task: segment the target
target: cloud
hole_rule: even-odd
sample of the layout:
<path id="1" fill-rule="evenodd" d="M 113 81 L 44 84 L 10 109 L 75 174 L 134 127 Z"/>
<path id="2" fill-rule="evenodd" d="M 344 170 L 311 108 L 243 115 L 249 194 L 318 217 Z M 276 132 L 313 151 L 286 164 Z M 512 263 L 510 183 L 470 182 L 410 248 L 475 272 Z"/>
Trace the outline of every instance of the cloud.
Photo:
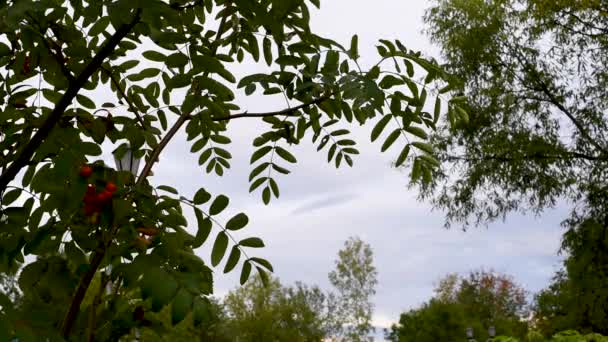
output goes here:
<path id="1" fill-rule="evenodd" d="M 324 209 L 334 206 L 340 205 L 349 202 L 357 197 L 356 195 L 352 194 L 337 194 L 339 195 L 328 196 L 318 199 L 313 200 L 298 207 L 291 212 L 291 215 L 297 215 L 305 213 L 309 213 L 317 210 Z"/>

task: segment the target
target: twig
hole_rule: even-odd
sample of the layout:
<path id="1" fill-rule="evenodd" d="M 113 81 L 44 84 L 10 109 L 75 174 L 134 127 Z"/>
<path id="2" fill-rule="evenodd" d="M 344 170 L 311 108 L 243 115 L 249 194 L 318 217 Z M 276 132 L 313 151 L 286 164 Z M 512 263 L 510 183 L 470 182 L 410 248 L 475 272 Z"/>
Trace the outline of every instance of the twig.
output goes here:
<path id="1" fill-rule="evenodd" d="M 262 113 L 247 113 L 247 112 L 236 114 L 231 115 L 224 117 L 213 118 L 212 121 L 228 121 L 233 119 L 242 118 L 268 117 L 277 116 L 299 116 L 293 112 L 295 112 L 306 107 L 320 103 L 330 98 L 330 95 L 324 95 L 310 102 L 306 103 L 293 107 L 284 109 L 279 111 Z"/>
<path id="2" fill-rule="evenodd" d="M 133 112 L 144 130 L 146 130 L 145 122 L 143 120 L 137 109 L 128 97 L 126 93 L 122 88 L 119 81 L 115 77 L 110 70 L 103 66 L 101 66 L 101 70 L 107 74 L 111 81 L 116 87 L 119 94 L 125 99 L 131 112 Z"/>

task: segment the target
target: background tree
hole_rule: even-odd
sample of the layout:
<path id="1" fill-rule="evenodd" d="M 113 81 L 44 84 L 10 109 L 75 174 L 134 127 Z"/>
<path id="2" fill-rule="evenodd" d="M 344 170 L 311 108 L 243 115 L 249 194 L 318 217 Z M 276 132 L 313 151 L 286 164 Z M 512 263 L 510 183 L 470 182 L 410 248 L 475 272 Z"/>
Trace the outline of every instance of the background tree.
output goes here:
<path id="1" fill-rule="evenodd" d="M 387 127 L 392 127 L 381 143 L 384 152 L 401 140 L 400 162 L 412 161 L 412 178 L 428 181 L 436 161 L 426 133 L 434 127 L 442 112 L 428 113 L 423 109 L 434 87 L 443 87 L 448 76 L 434 63 L 396 41 L 383 40 L 378 44 L 379 62 L 364 70 L 358 63 L 358 40 L 355 35 L 347 47 L 311 32 L 309 5 L 320 6 L 319 1 L 289 0 L 237 1 L 215 0 L 148 0 L 86 1 L 24 0 L 1 2 L 0 9 L 0 171 L 0 271 L 13 272 L 22 265 L 18 284 L 24 295 L 42 302 L 36 315 L 5 311 L 0 320 L 8 325 L 7 334 L 24 340 L 39 333 L 53 340 L 115 340 L 152 321 L 154 313 L 170 306 L 172 324 L 178 324 L 191 312 L 196 325 L 203 320 L 213 288 L 212 268 L 226 260 L 223 271 L 228 273 L 240 265 L 241 283 L 245 283 L 254 270 L 264 279 L 273 269 L 268 261 L 248 254 L 264 245 L 258 237 L 235 238 L 250 220 L 243 212 L 221 223 L 218 216 L 230 205 L 228 197 L 198 189 L 192 197 L 181 196 L 175 187 L 150 182 L 148 176 L 177 132 L 184 132 L 203 169 L 221 177 L 230 167 L 231 124 L 235 120 L 262 120 L 267 125 L 252 142 L 256 149 L 251 158 L 250 191 L 259 191 L 265 204 L 280 194 L 275 175 L 290 173 L 286 166 L 298 161 L 288 148 L 309 136 L 336 166 L 352 165 L 358 151 L 347 129 L 350 124 L 365 124 L 377 118 L 371 137 L 376 141 Z M 238 106 L 237 88 L 247 95 L 277 95 L 286 98 L 285 107 L 256 114 Z M 143 157 L 143 169 L 137 174 L 107 166 L 100 157 L 102 145 L 114 149 L 119 158 L 131 151 L 135 157 Z M 242 61 L 267 63 L 269 72 L 236 76 L 229 70 Z M 212 265 L 206 265 L 193 251 L 208 241 Z M 192 210 L 197 223 L 186 220 L 185 210 Z M 455 110 L 458 101 L 450 101 L 449 110 Z M 27 254 L 36 260 L 24 266 Z M 99 93 L 110 100 L 101 104 Z M 100 286 L 90 287 L 98 278 Z"/>
<path id="2" fill-rule="evenodd" d="M 329 273 L 329 279 L 332 285 L 337 290 L 338 312 L 341 321 L 343 330 L 340 335 L 347 341 L 371 341 L 369 334 L 375 330 L 372 324 L 373 304 L 371 300 L 376 291 L 377 279 L 377 272 L 373 262 L 373 254 L 371 246 L 357 237 L 351 237 L 345 242 L 344 246 L 338 253 L 338 258 L 335 262 L 335 269 Z"/>
<path id="3" fill-rule="evenodd" d="M 402 314 L 398 324 L 392 326 L 390 331 L 386 331 L 386 338 L 393 341 L 462 341 L 467 327 L 473 328 L 477 340 L 483 341 L 490 337 L 486 334 L 490 325 L 494 326 L 499 335 L 523 338 L 527 335 L 527 318 L 528 314 L 525 290 L 514 282 L 510 276 L 490 271 L 474 271 L 463 277 L 453 274 L 448 275 L 441 280 L 435 290 L 435 296 L 420 308 L 414 309 Z"/>
<path id="4" fill-rule="evenodd" d="M 331 335 L 330 317 L 333 313 L 328 310 L 332 308 L 328 304 L 325 294 L 316 286 L 307 286 L 299 282 L 293 287 L 285 287 L 281 285 L 278 279 L 271 279 L 266 287 L 258 280 L 249 282 L 244 286 L 231 291 L 226 297 L 224 302 L 227 318 L 223 324 L 233 333 L 233 340 L 246 341 L 322 341 Z"/>
<path id="5" fill-rule="evenodd" d="M 545 320 L 545 333 L 550 334 L 564 328 L 603 332 L 608 324 L 607 318 L 608 296 L 598 288 L 608 283 L 606 268 L 606 232 L 608 228 L 608 165 L 606 63 L 608 56 L 608 8 L 604 1 L 589 1 L 507 0 L 485 1 L 436 0 L 426 14 L 427 30 L 432 40 L 441 47 L 446 69 L 461 79 L 460 92 L 468 97 L 467 110 L 469 121 L 456 125 L 443 125 L 433 137 L 442 164 L 429 186 L 422 186 L 421 195 L 448 212 L 447 224 L 458 223 L 466 227 L 505 217 L 511 211 L 538 213 L 561 202 L 572 206 L 571 214 L 563 222 L 566 232 L 563 237 L 562 252 L 566 253 L 565 274 L 557 276 L 556 282 L 539 297 L 537 313 Z"/>
<path id="6" fill-rule="evenodd" d="M 469 121 L 456 126 L 444 124 L 433 138 L 443 163 L 432 183 L 421 191 L 421 197 L 432 199 L 435 205 L 448 211 L 448 223 L 475 224 L 502 218 L 509 212 L 516 210 L 537 212 L 555 205 L 558 200 L 572 201 L 580 214 L 591 212 L 593 206 L 604 205 L 593 198 L 606 198 L 608 151 L 606 108 L 607 103 L 605 69 L 608 45 L 604 37 L 608 31 L 607 8 L 602 1 L 584 1 L 508 0 L 486 1 L 435 0 L 425 16 L 428 32 L 433 42 L 439 45 L 448 70 L 461 80 L 460 92 L 468 97 L 467 110 Z"/>
<path id="7" fill-rule="evenodd" d="M 568 252 L 568 256 L 564 263 L 564 269 L 557 273 L 550 285 L 536 296 L 534 318 L 539 330 L 546 336 L 550 336 L 560 331 L 572 329 L 585 333 L 595 332 L 608 335 L 608 293 L 606 289 L 608 285 L 608 231 L 604 222 L 598 222 L 592 219 L 586 219 L 577 226 L 576 230 L 569 231 L 564 238 L 563 248 Z"/>

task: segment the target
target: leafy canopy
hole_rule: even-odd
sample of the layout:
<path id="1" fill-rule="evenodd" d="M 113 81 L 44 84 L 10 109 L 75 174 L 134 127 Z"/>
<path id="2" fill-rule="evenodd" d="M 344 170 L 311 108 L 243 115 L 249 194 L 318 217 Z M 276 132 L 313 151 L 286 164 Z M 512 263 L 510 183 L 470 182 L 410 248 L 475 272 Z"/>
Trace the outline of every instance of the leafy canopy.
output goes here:
<path id="1" fill-rule="evenodd" d="M 429 186 L 422 189 L 421 197 L 432 199 L 434 204 L 448 212 L 447 224 L 456 223 L 468 226 L 503 218 L 509 212 L 530 210 L 537 213 L 561 200 L 574 202 L 579 213 L 604 212 L 607 186 L 608 141 L 606 81 L 608 10 L 604 1 L 530 0 L 434 0 L 425 17 L 428 35 L 441 49 L 446 69 L 460 79 L 459 90 L 468 97 L 466 108 L 470 120 L 454 129 L 444 124 L 433 137 L 442 164 Z"/>
<path id="2" fill-rule="evenodd" d="M 310 137 L 321 150 L 327 147 L 327 159 L 338 167 L 352 164 L 358 152 L 347 128 L 349 124 L 373 124 L 371 140 L 381 139 L 383 152 L 398 144 L 397 164 L 412 162 L 412 179 L 428 182 L 437 162 L 426 137 L 440 119 L 442 101 L 436 98 L 434 113 L 427 112 L 424 105 L 434 97 L 432 89 L 450 90 L 446 75 L 436 63 L 405 47 L 401 42 L 382 40 L 378 43 L 379 62 L 365 70 L 358 65 L 358 39 L 355 35 L 347 47 L 311 32 L 309 4 L 319 7 L 319 0 L 195 0 L 133 0 L 99 1 L 19 0 L 0 4 L 0 174 L 0 271 L 15 272 L 20 266 L 19 286 L 31 305 L 11 305 L 10 298 L 1 293 L 0 339 L 35 339 L 36 333 L 49 338 L 115 340 L 144 324 L 162 331 L 163 325 L 149 314 L 170 306 L 173 324 L 192 314 L 195 325 L 202 322 L 210 305 L 206 297 L 213 291 L 212 269 L 223 263 L 223 272 L 234 271 L 240 264 L 240 282 L 245 284 L 254 270 L 265 281 L 273 266 L 265 259 L 248 255 L 265 244 L 258 236 L 237 240 L 232 234 L 245 228 L 249 221 L 247 214 L 238 214 L 222 223 L 221 215 L 231 203 L 228 197 L 199 189 L 192 199 L 183 196 L 171 185 L 154 184 L 147 179 L 167 144 L 183 131 L 202 169 L 221 177 L 230 167 L 231 122 L 235 120 L 263 120 L 268 126 L 254 139 L 249 191 L 259 191 L 265 204 L 280 196 L 275 174 L 286 174 L 297 159 L 288 147 Z M 248 94 L 283 95 L 287 101 L 285 108 L 256 114 L 238 106 L 237 88 Z M 118 158 L 133 155 L 144 159 L 140 174 L 114 169 L 99 159 L 103 148 L 114 148 Z M 244 62 L 268 64 L 269 72 L 236 77 L 232 71 L 237 63 Z M 209 266 L 193 251 L 204 246 L 211 257 Z M 459 112 L 457 101 L 448 103 L 448 113 Z M 187 222 L 186 210 L 194 212 L 195 222 Z M 36 260 L 26 264 L 25 255 Z"/>

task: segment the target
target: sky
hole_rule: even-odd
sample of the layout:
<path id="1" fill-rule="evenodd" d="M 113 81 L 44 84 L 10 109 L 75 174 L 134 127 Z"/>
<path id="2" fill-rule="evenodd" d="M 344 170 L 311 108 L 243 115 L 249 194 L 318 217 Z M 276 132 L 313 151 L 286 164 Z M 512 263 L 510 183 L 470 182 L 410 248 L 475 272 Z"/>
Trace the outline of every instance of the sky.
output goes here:
<path id="1" fill-rule="evenodd" d="M 414 308 L 430 298 L 439 279 L 451 272 L 463 273 L 482 268 L 507 273 L 532 293 L 546 286 L 561 260 L 557 254 L 562 231 L 559 224 L 568 213 L 564 208 L 551 210 L 538 217 L 511 215 L 504 221 L 466 231 L 444 228 L 444 214 L 417 200 L 417 193 L 407 188 L 408 172 L 390 167 L 398 152 L 397 147 L 381 155 L 379 144 L 370 144 L 371 125 L 351 128 L 361 154 L 355 158 L 354 168 L 345 166 L 339 169 L 326 162 L 326 152 L 317 153 L 309 138 L 299 146 L 290 148 L 299 162 L 291 167 L 291 175 L 277 177 L 282 195 L 267 206 L 262 203 L 260 192 L 248 193 L 249 157 L 254 150 L 251 142 L 264 126 L 254 119 L 241 119 L 230 124 L 228 133 L 233 141 L 229 148 L 233 156 L 231 169 L 221 178 L 204 172 L 197 164 L 198 156 L 190 153 L 190 145 L 183 134 L 178 134 L 161 155 L 150 181 L 155 185 L 166 184 L 176 187 L 183 195 L 191 197 L 201 186 L 213 194 L 224 194 L 230 196 L 230 206 L 223 216 L 224 221 L 242 210 L 250 217 L 249 226 L 233 234 L 237 239 L 253 236 L 261 237 L 267 243 L 265 248 L 251 251 L 250 256 L 264 257 L 274 265 L 275 275 L 287 286 L 299 281 L 331 290 L 327 275 L 333 268 L 338 251 L 349 237 L 356 235 L 372 246 L 379 282 L 374 300 L 375 310 L 373 321 L 376 327 L 385 328 L 396 322 L 403 311 Z M 312 11 L 312 28 L 316 33 L 348 45 L 353 34 L 358 34 L 361 62 L 364 66 L 375 62 L 377 56 L 375 46 L 378 39 L 400 40 L 409 48 L 422 51 L 427 56 L 439 57 L 439 52 L 422 33 L 422 15 L 431 2 L 423 0 L 328 0 L 322 2 L 321 9 Z M 237 92 L 237 102 L 244 111 L 261 112 L 283 109 L 286 105 L 281 97 L 246 96 Z M 238 285 L 239 271 L 224 275 L 222 262 L 215 272 L 215 294 L 220 297 Z M 242 76 L 261 71 L 262 64 L 244 63 L 235 66 L 235 75 Z M 196 252 L 209 264 L 213 236 Z M 104 158 L 110 162 L 112 147 L 104 148 Z M 104 101 L 105 94 L 95 94 L 97 102 Z M 196 222 L 193 215 L 188 214 L 189 222 Z"/>
<path id="2" fill-rule="evenodd" d="M 511 215 L 505 221 L 467 231 L 445 229 L 443 213 L 416 199 L 416 192 L 407 188 L 408 172 L 390 167 L 399 150 L 381 154 L 380 145 L 369 143 L 370 127 L 351 127 L 361 153 L 355 160 L 354 167 L 337 169 L 326 162 L 326 154 L 317 152 L 309 140 L 292 150 L 298 159 L 290 175 L 278 177 L 282 197 L 265 207 L 258 192 L 248 194 L 249 157 L 254 150 L 251 142 L 262 126 L 255 120 L 244 119 L 230 124 L 229 133 L 233 141 L 229 149 L 233 155 L 232 168 L 222 178 L 207 174 L 197 166 L 198 155 L 189 154 L 189 147 L 184 136 L 177 136 L 163 153 L 151 179 L 153 183 L 175 185 L 183 194 L 192 195 L 200 186 L 215 194 L 227 194 L 231 204 L 224 218 L 241 211 L 246 212 L 251 220 L 249 226 L 235 234 L 236 239 L 259 235 L 267 246 L 250 254 L 271 260 L 279 279 L 288 286 L 298 280 L 330 290 L 327 275 L 333 268 L 338 251 L 350 236 L 358 236 L 372 246 L 379 283 L 375 298 L 374 325 L 382 329 L 397 321 L 401 312 L 414 308 L 430 298 L 438 279 L 450 272 L 464 273 L 480 268 L 491 269 L 509 274 L 532 293 L 546 286 L 555 270 L 561 265 L 558 250 L 562 231 L 559 224 L 566 215 L 566 209 L 551 210 L 538 217 Z M 376 0 L 372 2 L 360 0 L 334 0 L 322 2 L 320 11 L 312 11 L 312 31 L 347 45 L 352 34 L 358 33 L 361 58 L 364 65 L 375 61 L 377 39 L 399 39 L 408 47 L 439 58 L 439 52 L 422 33 L 422 16 L 429 2 L 422 0 Z M 237 103 L 245 110 L 252 112 L 277 110 L 286 107 L 282 98 L 245 97 L 242 93 L 237 96 Z M 222 275 L 222 263 L 215 275 L 215 294 L 221 296 L 238 285 L 238 272 Z M 260 71 L 260 65 L 246 64 L 236 66 L 235 74 L 244 75 Z M 206 261 L 210 260 L 211 241 L 196 251 Z"/>

